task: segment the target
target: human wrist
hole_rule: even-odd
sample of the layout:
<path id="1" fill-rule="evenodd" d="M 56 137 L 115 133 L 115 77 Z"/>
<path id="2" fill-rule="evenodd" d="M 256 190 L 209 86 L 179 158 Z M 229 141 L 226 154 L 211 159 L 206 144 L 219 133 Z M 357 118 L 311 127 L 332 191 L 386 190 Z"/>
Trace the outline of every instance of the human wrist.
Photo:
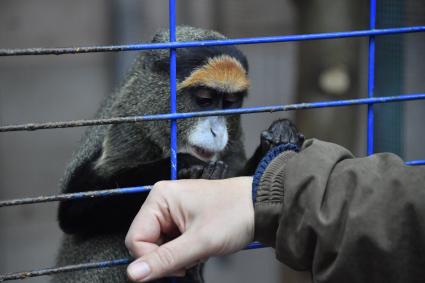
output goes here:
<path id="1" fill-rule="evenodd" d="M 250 176 L 243 176 L 241 177 L 236 177 L 227 179 L 219 180 L 219 181 L 224 183 L 222 187 L 233 196 L 229 196 L 234 199 L 237 204 L 237 206 L 235 202 L 235 208 L 241 205 L 243 208 L 240 212 L 239 216 L 239 220 L 243 223 L 240 227 L 244 227 L 240 232 L 240 241 L 241 246 L 238 248 L 240 249 L 244 248 L 247 244 L 253 241 L 254 237 L 254 206 L 252 202 L 252 182 L 253 178 Z M 233 191 L 229 192 L 229 189 Z"/>

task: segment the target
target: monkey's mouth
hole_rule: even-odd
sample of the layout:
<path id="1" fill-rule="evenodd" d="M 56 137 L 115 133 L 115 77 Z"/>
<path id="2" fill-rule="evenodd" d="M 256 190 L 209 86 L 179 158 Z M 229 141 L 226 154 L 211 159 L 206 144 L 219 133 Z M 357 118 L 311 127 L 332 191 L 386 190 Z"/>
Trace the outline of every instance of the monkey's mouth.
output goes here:
<path id="1" fill-rule="evenodd" d="M 198 146 L 192 145 L 191 146 L 192 152 L 193 152 L 195 156 L 204 161 L 208 161 L 212 159 L 216 154 L 216 152 L 205 149 Z"/>

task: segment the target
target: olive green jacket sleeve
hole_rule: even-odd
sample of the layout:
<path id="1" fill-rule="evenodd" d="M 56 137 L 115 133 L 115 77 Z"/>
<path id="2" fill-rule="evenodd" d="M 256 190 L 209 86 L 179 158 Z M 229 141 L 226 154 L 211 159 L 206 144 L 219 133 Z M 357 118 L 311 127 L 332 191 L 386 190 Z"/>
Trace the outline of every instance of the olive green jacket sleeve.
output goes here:
<path id="1" fill-rule="evenodd" d="M 255 239 L 275 248 L 277 257 L 280 261 L 297 270 L 312 270 L 313 282 L 425 282 L 425 166 L 410 167 L 405 165 L 400 158 L 392 154 L 378 154 L 364 158 L 354 158 L 349 151 L 340 146 L 313 139 L 306 141 L 300 153 L 289 151 L 283 152 L 271 161 L 262 175 L 256 192 L 255 215 Z"/>

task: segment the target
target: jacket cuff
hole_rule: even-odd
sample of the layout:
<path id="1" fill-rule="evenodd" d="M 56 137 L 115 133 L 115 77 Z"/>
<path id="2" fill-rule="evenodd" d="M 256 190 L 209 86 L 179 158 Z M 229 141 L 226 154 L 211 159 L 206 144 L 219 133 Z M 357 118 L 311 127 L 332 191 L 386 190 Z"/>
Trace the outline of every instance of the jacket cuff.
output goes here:
<path id="1" fill-rule="evenodd" d="M 253 193 L 255 217 L 255 224 L 254 239 L 268 246 L 275 246 L 276 233 L 281 215 L 284 195 L 284 191 L 283 182 L 285 178 L 285 169 L 287 161 L 294 156 L 298 150 L 297 146 L 292 145 L 289 147 L 285 144 L 284 147 L 268 153 L 262 161 L 257 169 L 253 182 Z"/>
<path id="2" fill-rule="evenodd" d="M 262 158 L 257 167 L 253 177 L 252 190 L 252 195 L 253 203 L 255 204 L 256 202 L 257 190 L 264 172 L 268 166 L 272 161 L 274 159 L 280 154 L 285 151 L 291 150 L 294 151 L 298 152 L 300 148 L 296 145 L 291 143 L 285 143 L 287 144 L 282 144 L 278 146 L 274 147 L 268 151 L 266 155 Z"/>

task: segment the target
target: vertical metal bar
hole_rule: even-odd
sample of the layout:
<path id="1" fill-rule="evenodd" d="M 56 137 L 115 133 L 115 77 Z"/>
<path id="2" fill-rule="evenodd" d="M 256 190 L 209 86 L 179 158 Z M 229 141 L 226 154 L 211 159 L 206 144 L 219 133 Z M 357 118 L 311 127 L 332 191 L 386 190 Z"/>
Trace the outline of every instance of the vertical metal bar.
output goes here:
<path id="1" fill-rule="evenodd" d="M 374 96 L 375 78 L 374 79 L 375 69 L 375 36 L 369 36 L 369 45 L 368 68 L 368 97 L 371 98 Z M 367 139 L 367 154 L 369 155 L 373 154 L 374 150 L 374 112 L 373 105 L 369 103 L 368 108 L 368 116 Z M 370 29 L 374 30 L 376 26 L 376 0 L 370 0 Z"/>
<path id="2" fill-rule="evenodd" d="M 177 179 L 177 126 L 176 119 L 172 119 L 170 125 L 170 147 L 171 169 L 171 179 L 173 180 Z M 170 113 L 176 113 L 176 75 L 176 49 L 171 47 L 170 52 Z M 170 42 L 176 42 L 176 5 L 175 0 L 169 0 L 169 26 Z"/>
<path id="3" fill-rule="evenodd" d="M 171 47 L 170 52 L 170 113 L 176 113 L 177 108 L 176 87 L 176 49 Z M 170 151 L 171 173 L 171 179 L 173 180 L 177 179 L 177 122 L 175 118 L 170 121 Z M 170 42 L 176 42 L 176 0 L 169 0 L 169 28 Z M 177 278 L 171 278 L 171 283 L 177 283 Z"/>

